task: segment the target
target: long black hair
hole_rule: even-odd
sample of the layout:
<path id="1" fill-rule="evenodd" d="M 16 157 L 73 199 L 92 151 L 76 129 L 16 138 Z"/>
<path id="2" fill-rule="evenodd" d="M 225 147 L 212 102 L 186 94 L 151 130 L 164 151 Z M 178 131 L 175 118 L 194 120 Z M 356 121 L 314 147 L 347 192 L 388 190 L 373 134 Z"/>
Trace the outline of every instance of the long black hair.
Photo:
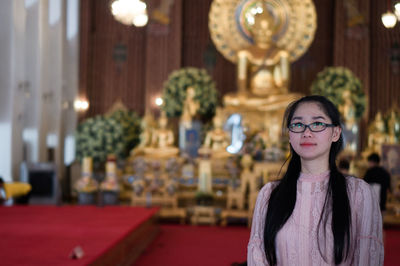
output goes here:
<path id="1" fill-rule="evenodd" d="M 318 225 L 319 228 L 322 220 L 326 221 L 328 207 L 331 207 L 332 227 L 331 225 L 334 241 L 334 258 L 335 264 L 339 264 L 347 258 L 349 251 L 350 239 L 351 212 L 347 190 L 346 179 L 338 170 L 336 164 L 336 158 L 343 145 L 343 138 L 342 134 L 337 142 L 333 142 L 330 149 L 329 157 L 330 179 L 329 177 L 327 192 L 323 208 Z M 290 160 L 285 174 L 277 186 L 272 192 L 270 196 L 265 222 L 264 235 L 264 244 L 266 257 L 270 265 L 276 265 L 277 262 L 275 241 L 277 233 L 285 224 L 293 212 L 296 201 L 297 181 L 300 175 L 301 169 L 301 162 L 300 157 L 290 145 Z M 324 112 L 332 120 L 332 124 L 336 126 L 341 126 L 340 113 L 333 103 L 323 96 L 315 95 L 311 96 L 306 96 L 290 104 L 286 110 L 283 125 L 285 131 L 287 129 L 299 104 L 307 102 L 314 102 L 320 105 Z"/>

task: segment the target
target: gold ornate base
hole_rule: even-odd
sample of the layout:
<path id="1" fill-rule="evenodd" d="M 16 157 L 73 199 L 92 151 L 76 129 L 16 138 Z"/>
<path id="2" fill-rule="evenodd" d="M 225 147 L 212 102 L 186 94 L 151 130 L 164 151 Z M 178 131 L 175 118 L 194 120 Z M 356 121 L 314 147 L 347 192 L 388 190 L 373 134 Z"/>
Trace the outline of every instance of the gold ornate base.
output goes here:
<path id="1" fill-rule="evenodd" d="M 280 135 L 281 131 L 280 128 L 282 123 L 282 119 L 286 108 L 290 103 L 302 97 L 302 94 L 293 93 L 288 94 L 276 95 L 263 98 L 248 98 L 243 101 L 230 101 L 226 99 L 230 97 L 224 97 L 225 106 L 223 112 L 224 117 L 228 117 L 232 114 L 237 113 L 241 115 L 243 120 L 243 125 L 247 127 L 251 132 L 249 133 L 258 132 L 271 127 L 279 127 L 278 134 Z"/>
<path id="2" fill-rule="evenodd" d="M 215 225 L 217 221 L 215 213 L 215 208 L 211 206 L 195 206 L 193 210 L 193 215 L 191 218 L 191 224 L 195 225 L 200 224 L 208 224 Z"/>
<path id="3" fill-rule="evenodd" d="M 156 158 L 160 159 L 165 158 L 176 157 L 179 153 L 179 149 L 175 147 L 171 147 L 159 148 L 146 147 L 145 149 L 144 147 L 144 153 L 146 157 L 151 158 Z"/>
<path id="4" fill-rule="evenodd" d="M 248 227 L 251 227 L 251 221 L 252 213 L 247 210 L 230 209 L 226 210 L 223 210 L 221 214 L 221 226 L 226 226 L 229 218 L 242 219 L 247 219 L 247 223 Z"/>

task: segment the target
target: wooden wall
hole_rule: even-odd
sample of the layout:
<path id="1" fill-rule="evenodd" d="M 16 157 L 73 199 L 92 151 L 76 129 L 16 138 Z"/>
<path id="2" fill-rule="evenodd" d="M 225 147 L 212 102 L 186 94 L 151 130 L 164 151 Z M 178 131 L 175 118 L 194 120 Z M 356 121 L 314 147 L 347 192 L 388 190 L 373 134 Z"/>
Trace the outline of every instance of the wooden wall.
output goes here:
<path id="1" fill-rule="evenodd" d="M 334 6 L 332 0 L 318 0 L 318 3 L 314 0 L 317 14 L 317 29 L 314 38 L 314 40 L 307 52 L 298 60 L 292 64 L 291 72 L 291 86 L 290 90 L 294 92 L 299 92 L 305 94 L 310 94 L 310 87 L 317 73 L 321 71 L 326 66 L 332 65 L 333 59 L 333 55 L 332 51 L 333 47 L 333 39 L 334 37 L 332 23 L 333 25 L 334 18 L 332 10 Z"/>
<path id="2" fill-rule="evenodd" d="M 80 94 L 87 97 L 90 103 L 90 108 L 85 117 L 103 113 L 117 100 L 121 99 L 127 107 L 143 114 L 146 109 L 155 111 L 154 97 L 161 95 L 162 85 L 170 72 L 181 67 L 191 66 L 207 68 L 215 80 L 221 96 L 228 92 L 236 90 L 235 79 L 235 66 L 220 55 L 212 44 L 208 30 L 208 13 L 212 0 L 175 0 L 170 12 L 172 21 L 168 27 L 154 22 L 143 28 L 125 26 L 114 20 L 109 9 L 110 0 L 82 0 L 81 4 L 80 75 Z M 379 18 L 386 8 L 385 1 L 363 0 L 352 0 L 365 20 L 360 26 L 348 27 L 349 15 L 344 4 L 346 0 L 314 0 L 318 18 L 318 26 L 314 41 L 307 53 L 292 65 L 291 84 L 291 91 L 309 94 L 309 88 L 316 74 L 326 66 L 339 65 L 348 67 L 362 80 L 369 102 L 364 124 L 379 110 L 385 112 L 392 106 L 398 106 L 400 102 L 399 77 L 399 56 L 396 57 L 396 50 L 391 48 L 394 42 L 400 42 L 399 25 L 390 30 L 384 28 Z M 150 9 L 159 6 L 160 0 L 147 0 Z"/>
<path id="3" fill-rule="evenodd" d="M 109 1 L 102 0 L 98 1 L 86 0 L 81 2 L 80 49 L 80 74 L 79 87 L 80 95 L 86 97 L 89 101 L 90 107 L 86 115 L 88 117 L 104 113 L 116 100 L 121 99 L 130 108 L 142 112 L 145 107 L 144 96 L 145 98 L 145 66 L 146 54 L 144 49 L 146 46 L 146 28 L 127 27 L 115 21 L 110 12 L 109 5 Z"/>

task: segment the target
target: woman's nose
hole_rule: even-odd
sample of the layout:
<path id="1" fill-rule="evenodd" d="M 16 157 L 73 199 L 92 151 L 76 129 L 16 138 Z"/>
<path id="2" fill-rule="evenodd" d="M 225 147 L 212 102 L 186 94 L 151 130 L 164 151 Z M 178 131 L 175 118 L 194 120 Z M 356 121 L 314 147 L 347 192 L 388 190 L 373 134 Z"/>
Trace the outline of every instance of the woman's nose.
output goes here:
<path id="1" fill-rule="evenodd" d="M 305 131 L 303 133 L 303 137 L 308 137 L 312 135 L 312 132 L 309 127 L 306 127 Z"/>

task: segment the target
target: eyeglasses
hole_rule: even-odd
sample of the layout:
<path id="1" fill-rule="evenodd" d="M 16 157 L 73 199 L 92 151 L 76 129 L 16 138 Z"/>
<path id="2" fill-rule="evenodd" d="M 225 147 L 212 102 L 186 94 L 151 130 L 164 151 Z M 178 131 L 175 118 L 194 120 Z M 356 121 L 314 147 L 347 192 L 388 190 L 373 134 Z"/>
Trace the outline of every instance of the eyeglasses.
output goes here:
<path id="1" fill-rule="evenodd" d="M 313 132 L 320 132 L 324 130 L 328 127 L 335 127 L 335 125 L 321 122 L 314 122 L 310 124 L 307 125 L 300 122 L 296 122 L 298 123 L 293 123 L 289 125 L 288 130 L 295 133 L 301 133 L 305 132 L 306 128 L 308 128 Z"/>

